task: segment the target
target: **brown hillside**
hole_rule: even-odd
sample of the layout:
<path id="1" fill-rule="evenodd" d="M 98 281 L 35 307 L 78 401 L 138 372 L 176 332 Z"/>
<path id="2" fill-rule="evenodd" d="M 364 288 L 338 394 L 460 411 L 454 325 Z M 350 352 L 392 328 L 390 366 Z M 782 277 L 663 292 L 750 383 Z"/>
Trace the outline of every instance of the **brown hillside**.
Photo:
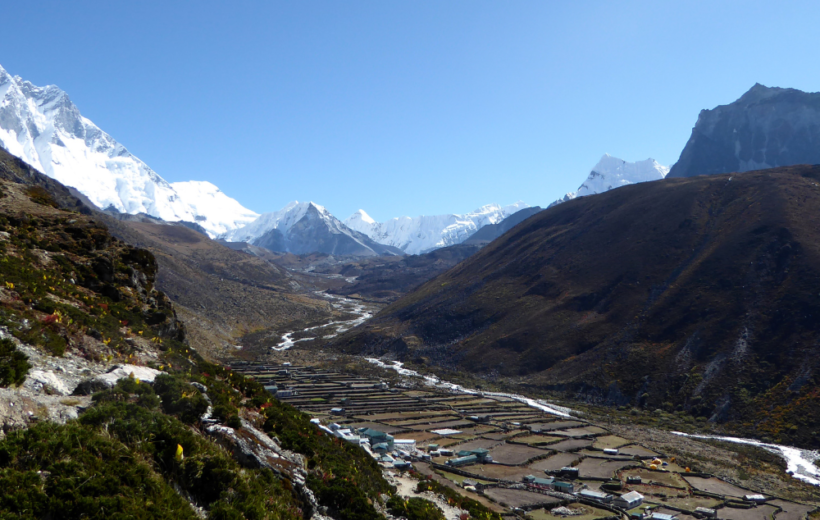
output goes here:
<path id="1" fill-rule="evenodd" d="M 392 304 L 370 322 L 340 338 L 337 345 L 348 352 L 397 355 L 443 367 L 526 382 L 606 403 L 681 410 L 717 421 L 728 420 L 760 435 L 820 446 L 820 212 L 820 166 L 797 166 L 770 170 L 645 183 L 571 201 L 536 214 L 454 268 Z"/>
<path id="2" fill-rule="evenodd" d="M 300 280 L 287 271 L 255 256 L 228 248 L 200 233 L 183 226 L 146 222 L 116 220 L 104 215 L 99 215 L 114 235 L 126 242 L 151 251 L 156 257 L 159 267 L 157 285 L 175 304 L 181 319 L 188 327 L 190 343 L 201 353 L 209 357 L 223 359 L 254 354 L 247 352 L 234 350 L 233 346 L 241 343 L 241 337 L 248 333 L 265 329 L 294 327 L 298 324 L 329 318 L 334 313 L 327 301 L 315 296 L 303 288 Z"/>

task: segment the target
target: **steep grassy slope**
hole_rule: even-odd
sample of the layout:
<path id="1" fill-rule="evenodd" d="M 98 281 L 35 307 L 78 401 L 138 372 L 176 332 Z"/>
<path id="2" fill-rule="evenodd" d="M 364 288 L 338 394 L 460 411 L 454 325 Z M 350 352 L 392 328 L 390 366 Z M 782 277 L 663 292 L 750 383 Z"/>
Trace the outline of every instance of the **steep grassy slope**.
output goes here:
<path id="1" fill-rule="evenodd" d="M 37 171 L 23 184 L 9 181 L 0 163 L 0 364 L 0 428 L 0 518 L 140 518 L 297 519 L 310 517 L 320 505 L 337 518 L 380 519 L 372 501 L 391 490 L 375 461 L 362 448 L 323 433 L 302 413 L 275 400 L 259 383 L 206 361 L 191 348 L 171 302 L 157 287 L 158 263 L 152 253 L 115 239 L 94 215 L 59 208 L 83 209 L 66 194 L 61 203 Z M 108 390 L 98 376 L 116 377 L 112 370 L 120 367 L 133 372 Z M 154 382 L 138 380 L 134 371 L 155 375 Z M 72 414 L 54 414 L 47 406 L 58 405 Z M 244 446 L 263 454 L 255 459 L 239 449 Z M 280 440 L 269 439 L 255 429 L 276 433 Z"/>
<path id="2" fill-rule="evenodd" d="M 394 353 L 405 358 L 564 391 L 601 402 L 686 411 L 772 438 L 820 446 L 820 173 L 820 167 L 801 166 L 740 174 L 668 180 L 631 186 L 561 204 L 528 219 L 466 261 L 389 306 L 372 321 L 340 338 L 336 345 L 345 351 L 372 354 Z"/>

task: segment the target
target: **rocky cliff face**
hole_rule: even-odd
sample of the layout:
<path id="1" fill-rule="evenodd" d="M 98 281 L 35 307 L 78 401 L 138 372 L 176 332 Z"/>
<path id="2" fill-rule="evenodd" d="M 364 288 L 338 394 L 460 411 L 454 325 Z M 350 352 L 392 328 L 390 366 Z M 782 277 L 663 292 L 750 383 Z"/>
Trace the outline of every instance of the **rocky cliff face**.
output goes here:
<path id="1" fill-rule="evenodd" d="M 184 347 L 185 332 L 166 296 L 155 289 L 156 264 L 150 252 L 137 249 L 115 239 L 89 215 L 62 210 L 54 197 L 37 182 L 42 175 L 32 170 L 32 185 L 0 180 L 0 337 L 28 357 L 30 369 L 20 388 L 0 388 L 0 427 L 4 432 L 24 427 L 32 421 L 53 420 L 61 422 L 77 417 L 77 406 L 88 406 L 87 392 L 77 388 L 102 389 L 136 371 L 145 381 L 158 371 L 136 365 L 155 364 L 171 346 Z M 6 167 L 7 162 L 0 162 L 0 179 L 14 177 L 15 173 Z M 67 194 L 58 190 L 57 195 L 65 195 L 64 204 L 74 207 Z M 75 393 L 79 395 L 68 400 L 64 398 Z"/>
<path id="2" fill-rule="evenodd" d="M 736 102 L 701 111 L 691 136 L 678 161 L 671 169 L 669 177 L 690 177 L 698 175 L 739 172 L 800 164 L 820 164 L 820 93 L 807 93 L 795 89 L 771 88 L 756 84 Z"/>

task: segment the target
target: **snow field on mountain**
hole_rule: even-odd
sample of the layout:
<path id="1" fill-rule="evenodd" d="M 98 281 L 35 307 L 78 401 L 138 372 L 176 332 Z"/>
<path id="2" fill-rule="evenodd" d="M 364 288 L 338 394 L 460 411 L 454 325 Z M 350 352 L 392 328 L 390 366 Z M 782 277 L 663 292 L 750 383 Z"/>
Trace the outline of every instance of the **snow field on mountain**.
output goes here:
<path id="1" fill-rule="evenodd" d="M 497 204 L 489 204 L 467 214 L 450 214 L 430 216 L 408 217 L 399 217 L 380 223 L 376 222 L 363 210 L 359 210 L 344 221 L 347 226 L 368 236 L 379 243 L 396 247 L 409 254 L 419 254 L 435 249 L 461 243 L 483 226 L 497 223 L 520 210 L 530 206 L 520 201 L 514 204 L 503 207 Z"/>
<path id="2" fill-rule="evenodd" d="M 253 220 L 258 216 L 221 192 L 210 183 L 168 183 L 114 139 L 81 114 L 65 92 L 54 86 L 38 87 L 19 77 L 12 77 L 0 66 L 0 146 L 61 183 L 75 188 L 101 209 L 112 208 L 123 213 L 143 213 L 169 221 L 197 222 L 213 237 Z"/>
<path id="3" fill-rule="evenodd" d="M 274 229 L 285 233 L 304 217 L 311 206 L 315 208 L 323 220 L 330 221 L 335 218 L 323 207 L 312 202 L 303 202 L 293 201 L 280 210 L 263 214 L 254 220 L 240 228 L 228 232 L 221 238 L 234 242 L 246 242 L 250 243 L 255 239 Z"/>
<path id="4" fill-rule="evenodd" d="M 626 185 L 663 179 L 668 175 L 670 168 L 662 165 L 650 158 L 642 161 L 628 162 L 605 153 L 597 164 L 593 167 L 589 175 L 576 192 L 570 192 L 563 197 L 551 203 L 549 207 L 583 196 L 587 196 L 605 192 Z"/>

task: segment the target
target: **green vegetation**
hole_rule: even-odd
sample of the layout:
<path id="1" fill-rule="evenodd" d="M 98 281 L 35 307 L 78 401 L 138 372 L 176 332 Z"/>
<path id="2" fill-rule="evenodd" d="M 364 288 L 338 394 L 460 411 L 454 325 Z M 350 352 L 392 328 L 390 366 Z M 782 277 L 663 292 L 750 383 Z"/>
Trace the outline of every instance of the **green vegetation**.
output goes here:
<path id="1" fill-rule="evenodd" d="M 307 457 L 309 470 L 308 485 L 322 505 L 329 508 L 331 515 L 347 519 L 368 520 L 382 518 L 371 504 L 380 494 L 393 492 L 382 476 L 380 467 L 364 450 L 343 440 L 326 435 L 310 422 L 310 417 L 288 405 L 272 399 L 265 408 L 265 430 L 275 434 L 284 448 L 301 453 Z"/>
<path id="2" fill-rule="evenodd" d="M 87 217 L 69 214 L 59 215 L 0 215 L 0 231 L 8 234 L 0 244 L 0 284 L 5 296 L 0 307 L 0 323 L 21 341 L 37 346 L 54 355 L 62 355 L 68 347 L 79 347 L 87 357 L 98 361 L 104 358 L 126 360 L 134 351 L 132 339 L 141 336 L 156 343 L 161 350 L 181 349 L 184 336 L 181 325 L 173 318 L 174 312 L 167 297 L 154 289 L 156 266 L 152 253 L 127 246 L 111 237 L 106 229 Z M 102 342 L 103 347 L 87 350 L 82 336 L 91 336 Z"/>
<path id="3" fill-rule="evenodd" d="M 53 518 L 102 520 L 112 518 L 157 519 L 196 519 L 194 511 L 150 465 L 142 460 L 141 454 L 130 449 L 118 440 L 75 422 L 62 426 L 51 423 L 43 423 L 26 430 L 13 432 L 0 442 L 0 518 L 31 519 Z"/>
<path id="4" fill-rule="evenodd" d="M 412 497 L 406 500 L 395 495 L 388 500 L 387 505 L 389 512 L 397 517 L 403 517 L 409 520 L 444 520 L 445 517 L 441 510 L 433 503 L 428 500 L 418 497 Z"/>
<path id="5" fill-rule="evenodd" d="M 427 491 L 432 491 L 445 497 L 451 505 L 467 511 L 472 519 L 483 520 L 501 520 L 501 515 L 490 510 L 482 504 L 470 498 L 461 495 L 454 490 L 441 484 L 434 480 L 425 478 L 418 483 L 416 490 L 417 494 Z"/>
<path id="6" fill-rule="evenodd" d="M 244 471 L 230 455 L 210 441 L 199 435 L 177 419 L 135 403 L 119 403 L 107 402 L 93 408 L 81 416 L 80 423 L 98 431 L 104 431 L 151 461 L 158 472 L 210 512 L 209 518 L 249 518 L 262 519 L 283 517 L 298 518 L 299 504 L 293 494 L 286 491 L 284 483 L 268 470 Z M 177 445 L 183 448 L 183 457 L 176 457 Z"/>
<path id="7" fill-rule="evenodd" d="M 303 413 L 274 399 L 258 382 L 205 361 L 185 344 L 185 332 L 168 298 L 154 287 L 158 267 L 152 253 L 122 244 L 89 216 L 58 211 L 52 197 L 42 188 L 24 188 L 25 194 L 44 207 L 35 214 L 0 214 L 0 324 L 16 337 L 57 357 L 70 350 L 93 361 L 138 362 L 133 358 L 151 347 L 159 355 L 151 364 L 169 374 L 158 376 L 152 385 L 127 377 L 111 389 L 93 395 L 93 406 L 67 425 L 41 425 L 0 440 L 0 480 L 9 492 L 0 497 L 0 518 L 196 518 L 189 501 L 204 510 L 211 519 L 248 519 L 299 518 L 309 514 L 302 498 L 289 481 L 267 469 L 243 468 L 227 451 L 202 434 L 199 419 L 212 404 L 212 418 L 232 428 L 241 428 L 241 416 L 260 422 L 265 430 L 278 436 L 283 447 L 304 455 L 308 466 L 307 482 L 319 501 L 334 517 L 355 520 L 381 520 L 373 504 L 381 494 L 394 492 L 382 476 L 380 467 L 361 448 L 324 434 Z M 0 385 L 16 385 L 24 380 L 29 364 L 9 339 L 0 341 Z"/>
<path id="8" fill-rule="evenodd" d="M 0 387 L 17 386 L 23 383 L 31 366 L 28 362 L 28 357 L 17 349 L 13 342 L 9 338 L 0 339 Z"/>
<path id="9" fill-rule="evenodd" d="M 196 504 L 206 509 L 210 519 L 249 519 L 298 518 L 302 516 L 301 503 L 286 484 L 269 470 L 245 470 L 226 452 L 179 420 L 159 411 L 159 399 L 150 385 L 125 377 L 115 388 L 95 395 L 96 405 L 65 426 L 47 423 L 10 435 L 0 443 L 0 480 L 8 491 L 0 499 L 3 514 L 27 518 L 61 517 L 66 518 L 142 518 L 196 518 L 192 509 L 172 488 L 180 490 Z M 166 380 L 165 388 L 178 386 Z M 177 456 L 178 445 L 182 447 L 182 457 Z"/>
<path id="10" fill-rule="evenodd" d="M 208 403 L 200 391 L 180 378 L 166 375 L 160 375 L 155 380 L 153 389 L 162 400 L 162 409 L 167 414 L 175 416 L 185 423 L 193 425 L 207 411 Z"/>

